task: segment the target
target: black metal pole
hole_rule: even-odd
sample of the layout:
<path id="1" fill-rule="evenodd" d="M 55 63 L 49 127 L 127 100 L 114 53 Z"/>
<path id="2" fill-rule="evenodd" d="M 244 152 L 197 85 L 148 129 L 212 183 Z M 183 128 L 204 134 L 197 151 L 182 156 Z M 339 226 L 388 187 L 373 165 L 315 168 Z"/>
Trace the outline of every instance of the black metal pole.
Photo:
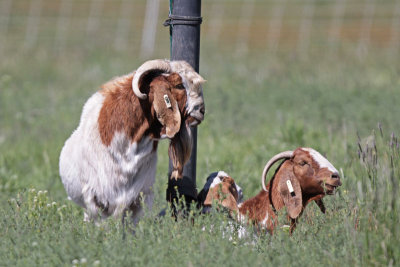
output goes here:
<path id="1" fill-rule="evenodd" d="M 199 69 L 200 35 L 201 11 L 201 0 L 169 0 L 172 1 L 170 8 L 170 23 L 171 45 L 171 60 L 186 60 L 198 73 Z M 197 144 L 197 128 L 195 127 L 191 129 L 193 137 L 193 147 L 190 159 L 184 167 L 183 174 L 183 178 L 177 181 L 173 179 L 168 179 L 167 200 L 172 202 L 177 199 L 176 191 L 178 191 L 179 195 L 184 196 L 187 204 L 197 199 L 196 180 L 196 166 Z M 172 163 L 170 160 L 169 165 L 169 178 L 172 170 Z"/>

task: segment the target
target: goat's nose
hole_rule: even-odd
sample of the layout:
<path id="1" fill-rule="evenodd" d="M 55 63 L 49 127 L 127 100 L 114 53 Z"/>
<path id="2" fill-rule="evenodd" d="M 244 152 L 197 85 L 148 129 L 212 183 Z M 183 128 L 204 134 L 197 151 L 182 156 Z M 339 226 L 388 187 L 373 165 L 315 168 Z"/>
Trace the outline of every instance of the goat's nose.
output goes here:
<path id="1" fill-rule="evenodd" d="M 204 105 L 201 104 L 199 105 L 194 106 L 194 110 L 197 111 L 198 111 L 204 115 L 205 113 L 205 109 Z"/>
<path id="2" fill-rule="evenodd" d="M 332 173 L 331 178 L 336 179 L 340 179 L 340 177 L 338 173 Z"/>

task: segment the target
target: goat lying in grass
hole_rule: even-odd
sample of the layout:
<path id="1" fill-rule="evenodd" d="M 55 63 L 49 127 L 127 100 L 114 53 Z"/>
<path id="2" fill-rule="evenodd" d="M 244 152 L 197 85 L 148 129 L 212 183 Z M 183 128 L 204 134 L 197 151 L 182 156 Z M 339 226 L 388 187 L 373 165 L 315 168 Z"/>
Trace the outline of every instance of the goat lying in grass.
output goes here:
<path id="1" fill-rule="evenodd" d="M 226 208 L 230 211 L 237 211 L 238 207 L 237 208 L 238 203 L 241 203 L 243 199 L 243 194 L 242 190 L 227 173 L 223 171 L 218 171 L 220 172 L 215 172 L 209 175 L 203 188 L 198 195 L 197 199 L 198 201 L 198 208 L 202 208 L 202 213 L 207 213 L 211 210 L 213 200 L 219 200 L 222 206 Z"/>
<path id="2" fill-rule="evenodd" d="M 209 190 L 206 198 L 215 199 L 220 204 L 233 212 L 237 211 L 237 220 L 240 222 L 249 222 L 263 229 L 265 229 L 272 234 L 275 226 L 277 225 L 277 216 L 276 212 L 286 207 L 290 224 L 290 234 L 294 230 L 298 219 L 309 202 L 316 201 L 322 212 L 326 212 L 322 199 L 326 194 L 331 195 L 341 183 L 338 172 L 328 160 L 315 150 L 310 148 L 299 148 L 295 150 L 279 153 L 269 160 L 264 169 L 262 176 L 262 189 L 259 194 L 239 204 L 234 196 L 229 196 L 230 190 L 221 190 L 225 195 L 216 193 L 214 188 Z M 265 180 L 272 165 L 282 159 L 284 159 L 267 185 L 265 185 Z M 221 189 L 228 188 L 231 181 L 222 181 Z"/>

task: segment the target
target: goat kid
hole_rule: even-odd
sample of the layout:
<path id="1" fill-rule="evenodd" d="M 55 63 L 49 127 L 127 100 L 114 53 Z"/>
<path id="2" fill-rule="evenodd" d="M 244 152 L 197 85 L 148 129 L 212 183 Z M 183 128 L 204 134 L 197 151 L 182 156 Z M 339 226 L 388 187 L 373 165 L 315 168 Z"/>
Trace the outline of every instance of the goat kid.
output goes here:
<path id="1" fill-rule="evenodd" d="M 286 207 L 290 224 L 290 234 L 294 231 L 298 219 L 301 215 L 308 203 L 315 201 L 323 213 L 325 213 L 325 207 L 321 199 L 327 194 L 332 195 L 337 187 L 341 185 L 340 178 L 338 172 L 332 164 L 316 150 L 309 148 L 297 148 L 296 150 L 279 153 L 269 160 L 264 169 L 262 176 L 262 191 L 254 197 L 247 200 L 242 203 L 235 203 L 233 197 L 226 197 L 227 201 L 231 199 L 232 203 L 220 203 L 226 208 L 238 206 L 230 210 L 234 211 L 237 210 L 237 219 L 241 222 L 249 222 L 263 229 L 265 229 L 272 234 L 275 226 L 277 225 L 277 216 L 276 212 Z M 282 159 L 284 159 L 267 185 L 265 185 L 265 180 L 270 169 L 274 163 Z"/>
<path id="2" fill-rule="evenodd" d="M 198 208 L 202 208 L 202 213 L 209 213 L 212 206 L 213 201 L 215 201 L 223 207 L 230 211 L 238 211 L 237 205 L 243 201 L 243 191 L 227 173 L 223 171 L 218 171 L 220 172 L 215 172 L 209 175 L 203 188 L 198 195 L 197 199 L 198 203 Z"/>
<path id="3" fill-rule="evenodd" d="M 200 123 L 204 117 L 204 106 L 201 85 L 205 80 L 185 62 L 172 62 L 164 60 L 153 60 L 146 62 L 133 73 L 115 78 L 102 86 L 101 90 L 91 96 L 84 106 L 79 125 L 65 144 L 60 155 L 60 176 L 69 198 L 85 209 L 85 220 L 96 220 L 102 218 L 124 214 L 128 211 L 132 211 L 132 220 L 136 225 L 142 213 L 141 198 L 144 197 L 144 202 L 148 208 L 152 208 L 153 198 L 152 186 L 155 180 L 158 140 L 165 138 L 171 139 L 169 154 L 173 158 L 174 178 L 181 178 L 183 166 L 190 155 L 192 141 L 188 127 Z M 196 102 L 196 107 L 192 111 L 188 110 L 190 102 Z"/>
<path id="4" fill-rule="evenodd" d="M 203 188 L 198 195 L 197 199 L 198 203 L 197 207 L 200 209 L 202 214 L 208 214 L 214 211 L 222 212 L 227 212 L 230 219 L 234 219 L 238 212 L 238 204 L 242 203 L 243 199 L 243 192 L 240 186 L 235 183 L 234 179 L 230 177 L 227 173 L 223 171 L 215 172 L 209 175 Z M 229 220 L 224 227 L 219 227 L 219 231 L 221 231 L 223 237 L 228 237 L 229 240 L 233 240 L 234 234 L 235 232 L 238 238 L 243 238 L 249 235 L 248 234 L 247 229 L 235 220 Z M 216 228 L 212 224 L 210 230 L 211 232 Z M 203 227 L 203 231 L 206 231 L 206 227 Z M 213 208 L 213 204 L 218 204 L 215 206 Z"/>

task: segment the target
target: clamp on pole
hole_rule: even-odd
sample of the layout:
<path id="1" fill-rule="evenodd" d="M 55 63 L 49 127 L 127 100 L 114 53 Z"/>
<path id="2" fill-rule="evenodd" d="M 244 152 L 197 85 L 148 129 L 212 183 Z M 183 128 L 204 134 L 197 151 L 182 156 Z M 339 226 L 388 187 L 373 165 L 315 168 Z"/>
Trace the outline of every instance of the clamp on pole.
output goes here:
<path id="1" fill-rule="evenodd" d="M 164 26 L 183 25 L 200 25 L 202 22 L 202 17 L 187 16 L 183 16 L 173 15 L 171 14 L 167 17 L 169 17 L 163 24 Z"/>

